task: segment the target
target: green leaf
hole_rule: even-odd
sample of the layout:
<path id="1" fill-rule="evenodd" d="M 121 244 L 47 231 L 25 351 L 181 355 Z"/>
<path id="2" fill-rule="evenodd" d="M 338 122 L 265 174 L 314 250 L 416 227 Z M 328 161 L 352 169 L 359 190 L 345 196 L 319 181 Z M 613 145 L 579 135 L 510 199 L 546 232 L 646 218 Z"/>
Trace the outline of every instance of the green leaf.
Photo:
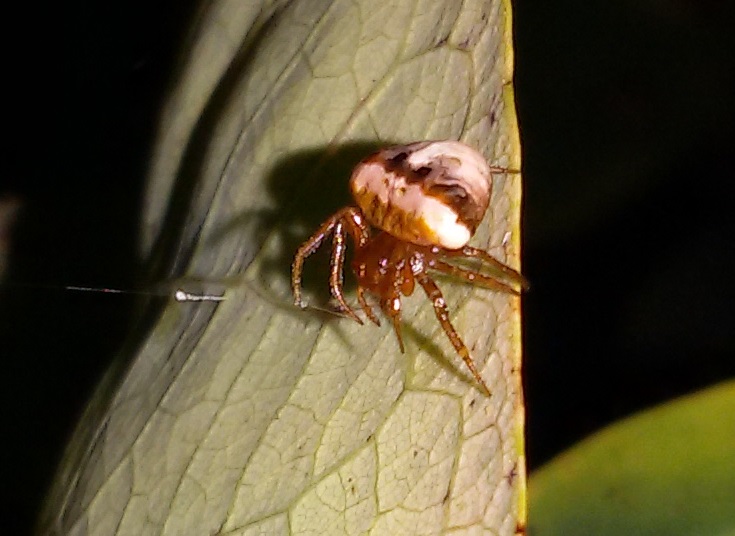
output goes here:
<path id="1" fill-rule="evenodd" d="M 537 536 L 611 535 L 722 536 L 735 534 L 735 401 L 735 382 L 730 382 L 655 408 L 613 425 L 574 447 L 532 475 L 530 486 L 530 527 Z"/>
<path id="2" fill-rule="evenodd" d="M 407 300 L 405 312 L 406 354 L 400 355 L 393 331 L 293 307 L 289 284 L 290 261 L 297 246 L 324 219 L 348 201 L 346 184 L 352 166 L 377 146 L 426 139 L 460 138 L 484 152 L 493 164 L 519 168 L 519 146 L 511 85 L 512 63 L 509 3 L 494 1 L 329 1 L 205 3 L 185 48 L 181 67 L 163 112 L 146 198 L 142 248 L 156 277 L 204 278 L 231 282 L 224 303 L 169 303 L 161 310 L 151 307 L 143 318 L 147 321 L 108 375 L 73 438 L 41 519 L 39 532 L 63 534 L 363 534 L 513 533 L 525 523 L 519 303 L 517 298 L 442 280 L 456 327 L 464 337 L 494 395 L 484 396 L 446 340 L 428 303 L 420 295 Z M 520 176 L 497 175 L 489 212 L 473 243 L 511 264 L 518 265 Z M 318 305 L 326 295 L 327 275 L 316 258 L 305 275 L 307 298 Z"/>

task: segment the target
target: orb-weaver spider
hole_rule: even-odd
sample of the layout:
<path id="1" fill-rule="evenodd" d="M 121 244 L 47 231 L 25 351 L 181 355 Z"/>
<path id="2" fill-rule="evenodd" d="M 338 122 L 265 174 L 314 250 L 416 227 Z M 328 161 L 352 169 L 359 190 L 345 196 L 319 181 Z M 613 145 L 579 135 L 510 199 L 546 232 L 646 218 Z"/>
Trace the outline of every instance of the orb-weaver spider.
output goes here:
<path id="1" fill-rule="evenodd" d="M 458 141 L 426 141 L 383 149 L 368 157 L 357 165 L 350 178 L 350 188 L 357 205 L 344 207 L 325 221 L 297 251 L 292 266 L 292 286 L 295 304 L 302 308 L 301 276 L 305 259 L 317 250 L 328 235 L 332 234 L 332 245 L 329 287 L 342 312 L 361 324 L 362 320 L 346 302 L 343 291 L 343 275 L 347 237 L 356 244 L 352 266 L 357 278 L 357 301 L 370 320 L 380 326 L 380 321 L 364 296 L 367 291 L 376 296 L 384 313 L 391 319 L 402 353 L 404 348 L 401 332 L 401 295 L 411 295 L 417 282 L 431 301 L 442 328 L 474 377 L 488 395 L 490 391 L 476 367 L 468 349 L 451 323 L 444 296 L 428 272 L 444 273 L 495 290 L 517 295 L 529 285 L 520 273 L 492 257 L 488 252 L 467 245 L 489 206 L 492 173 L 510 172 L 506 168 L 491 167 L 476 150 Z M 491 267 L 498 276 L 489 275 L 449 262 L 476 259 Z M 380 229 L 376 235 L 371 232 L 373 227 Z"/>

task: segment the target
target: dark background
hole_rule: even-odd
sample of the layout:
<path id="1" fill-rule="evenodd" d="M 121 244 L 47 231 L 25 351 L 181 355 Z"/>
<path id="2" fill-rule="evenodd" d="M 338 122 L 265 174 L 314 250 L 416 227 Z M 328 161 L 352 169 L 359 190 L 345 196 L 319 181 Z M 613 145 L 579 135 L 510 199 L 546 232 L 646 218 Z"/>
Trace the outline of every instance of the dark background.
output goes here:
<path id="1" fill-rule="evenodd" d="M 531 470 L 599 427 L 644 408 L 735 376 L 735 246 L 733 129 L 735 26 L 726 2 L 694 0 L 593 2 L 583 0 L 548 2 L 517 0 L 515 4 L 516 96 L 524 155 L 524 271 L 534 286 L 524 299 L 525 359 L 529 461 Z M 6 35 L 8 108 L 4 130 L 14 141 L 6 145 L 8 168 L 0 186 L 0 208 L 19 202 L 21 210 L 12 234 L 8 285 L 0 291 L 0 357 L 3 435 L 2 465 L 8 535 L 27 532 L 70 432 L 93 389 L 132 325 L 134 301 L 129 297 L 58 291 L 51 286 L 76 283 L 131 288 L 139 283 L 135 246 L 145 166 L 161 100 L 180 40 L 192 15 L 191 2 L 136 0 L 120 5 L 80 2 L 52 10 L 15 13 L 7 17 L 25 36 Z"/>

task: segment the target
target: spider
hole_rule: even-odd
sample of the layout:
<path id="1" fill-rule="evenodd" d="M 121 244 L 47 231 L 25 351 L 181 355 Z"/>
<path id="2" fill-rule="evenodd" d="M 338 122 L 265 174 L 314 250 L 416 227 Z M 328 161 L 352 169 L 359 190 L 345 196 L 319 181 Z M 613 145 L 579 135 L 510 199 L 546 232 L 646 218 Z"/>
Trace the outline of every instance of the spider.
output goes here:
<path id="1" fill-rule="evenodd" d="M 405 350 L 401 331 L 401 295 L 410 296 L 418 282 L 433 305 L 437 318 L 451 343 L 483 390 L 490 396 L 490 391 L 477 369 L 468 349 L 451 323 L 445 299 L 429 272 L 443 273 L 495 290 L 517 295 L 529 285 L 521 274 L 492 257 L 488 252 L 467 245 L 489 206 L 492 173 L 512 172 L 505 168 L 491 167 L 476 150 L 459 141 L 423 141 L 383 149 L 367 157 L 356 166 L 350 179 L 350 188 L 357 206 L 344 207 L 326 220 L 307 241 L 298 248 L 292 266 L 292 286 L 295 304 L 303 308 L 301 285 L 302 269 L 306 258 L 315 252 L 331 233 L 332 237 L 329 288 L 341 311 L 360 324 L 362 320 L 346 302 L 343 290 L 343 274 L 348 236 L 355 244 L 352 267 L 357 279 L 357 301 L 369 320 L 380 326 L 380 321 L 366 299 L 366 292 L 376 296 L 384 313 L 391 319 L 401 352 Z M 448 261 L 477 260 L 487 265 L 496 275 L 489 275 Z"/>

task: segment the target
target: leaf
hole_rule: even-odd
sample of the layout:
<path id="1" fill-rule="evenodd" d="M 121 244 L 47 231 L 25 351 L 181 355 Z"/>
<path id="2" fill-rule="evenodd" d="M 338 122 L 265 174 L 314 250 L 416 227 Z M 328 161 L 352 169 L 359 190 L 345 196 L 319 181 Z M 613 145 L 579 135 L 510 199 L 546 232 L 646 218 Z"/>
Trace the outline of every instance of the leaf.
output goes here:
<path id="1" fill-rule="evenodd" d="M 613 425 L 574 447 L 533 474 L 530 487 L 531 528 L 536 535 L 652 535 L 683 536 L 704 535 L 711 536 L 735 534 L 735 382 L 729 382 L 655 408 Z"/>
<path id="2" fill-rule="evenodd" d="M 519 147 L 511 86 L 510 15 L 507 1 L 381 1 L 307 1 L 206 3 L 186 48 L 182 65 L 162 115 L 146 200 L 142 252 L 149 256 L 152 276 L 234 281 L 223 303 L 166 303 L 162 310 L 150 305 L 133 342 L 107 377 L 74 436 L 42 515 L 39 532 L 55 534 L 359 534 L 513 533 L 525 522 L 519 310 L 518 298 L 448 282 L 442 284 L 456 322 L 493 392 L 491 399 L 482 394 L 446 340 L 425 298 L 406 301 L 406 355 L 400 354 L 392 331 L 293 308 L 289 285 L 290 260 L 297 246 L 320 222 L 346 202 L 347 179 L 352 166 L 377 146 L 423 139 L 460 138 L 482 150 L 494 164 L 519 168 Z M 491 207 L 474 243 L 517 265 L 520 180 L 516 174 L 496 177 Z M 310 262 L 306 289 L 313 304 L 323 299 L 328 279 L 317 258 Z"/>

